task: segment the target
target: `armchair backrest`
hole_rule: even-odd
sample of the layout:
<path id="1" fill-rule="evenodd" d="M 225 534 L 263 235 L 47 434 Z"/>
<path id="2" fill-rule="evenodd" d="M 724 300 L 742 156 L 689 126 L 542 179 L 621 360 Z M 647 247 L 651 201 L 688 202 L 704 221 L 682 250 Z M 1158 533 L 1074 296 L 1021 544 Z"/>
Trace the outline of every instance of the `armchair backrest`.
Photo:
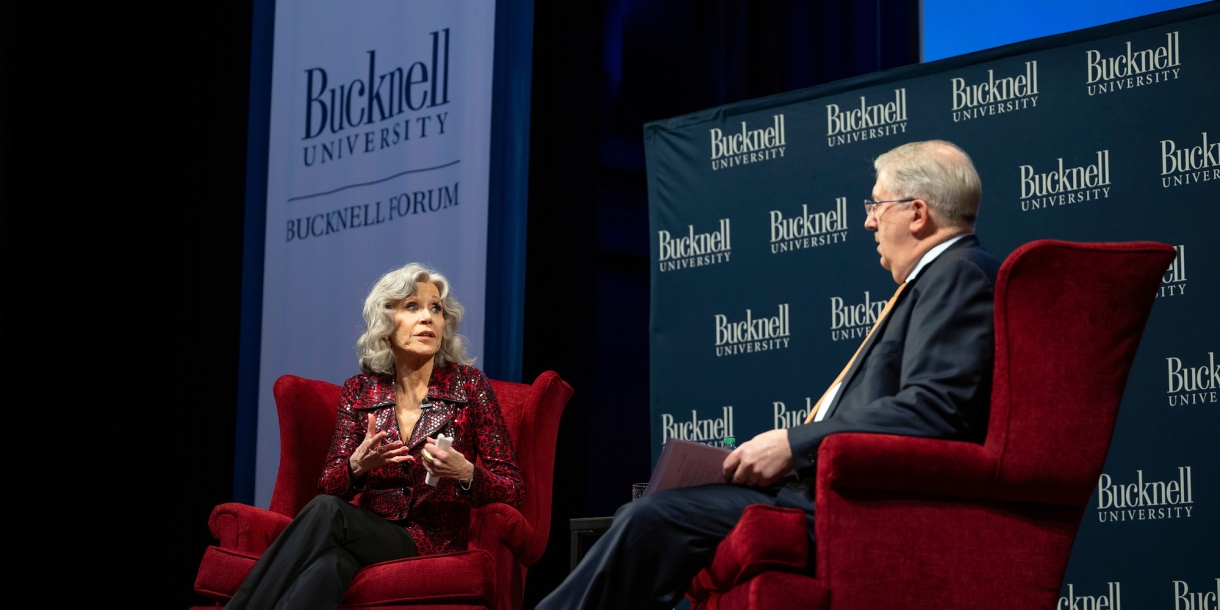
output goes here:
<path id="1" fill-rule="evenodd" d="M 562 411 L 572 393 L 573 389 L 552 370 L 541 374 L 532 385 L 492 380 L 491 384 L 499 402 L 507 424 L 525 484 L 526 496 L 520 509 L 521 513 L 536 530 L 528 548 L 521 559 L 527 566 L 541 557 L 549 537 L 555 455 L 555 450 Z"/>
<path id="2" fill-rule="evenodd" d="M 553 371 L 543 372 L 531 385 L 491 380 L 509 430 L 526 487 L 526 497 L 520 511 L 536 531 L 531 547 L 522 559 L 528 564 L 540 557 L 549 535 L 555 448 L 561 414 L 573 389 Z M 317 485 L 335 429 L 340 387 L 327 382 L 284 374 L 273 386 L 280 426 L 280 464 L 269 510 L 293 517 L 317 494 Z"/>
<path id="3" fill-rule="evenodd" d="M 997 276 L 995 298 L 995 367 L 989 426 L 985 447 L 1000 460 L 992 495 L 993 499 L 1084 506 L 1103 466 L 1124 388 L 1160 280 L 1177 252 L 1169 246 L 1153 242 L 1083 243 L 1041 240 L 1019 247 L 1005 261 Z"/>
<path id="4" fill-rule="evenodd" d="M 292 518 L 318 493 L 317 485 L 336 426 L 340 387 L 331 383 L 284 374 L 274 383 L 273 392 L 277 407 L 279 425 L 280 457 L 276 481 L 269 509 Z"/>

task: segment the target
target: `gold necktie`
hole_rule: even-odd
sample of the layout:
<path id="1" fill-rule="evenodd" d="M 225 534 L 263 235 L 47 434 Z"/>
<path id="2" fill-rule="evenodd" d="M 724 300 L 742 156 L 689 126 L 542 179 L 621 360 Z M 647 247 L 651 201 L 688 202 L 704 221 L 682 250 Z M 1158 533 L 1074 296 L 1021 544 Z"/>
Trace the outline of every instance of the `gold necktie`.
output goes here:
<path id="1" fill-rule="evenodd" d="M 817 414 L 822 407 L 826 397 L 835 386 L 843 381 L 843 379 L 848 371 L 852 366 L 864 346 L 868 341 L 892 308 L 897 299 L 907 284 L 905 282 L 900 284 L 896 291 L 886 304 L 870 331 L 847 364 L 813 407 L 805 420 L 806 424 L 813 422 Z"/>

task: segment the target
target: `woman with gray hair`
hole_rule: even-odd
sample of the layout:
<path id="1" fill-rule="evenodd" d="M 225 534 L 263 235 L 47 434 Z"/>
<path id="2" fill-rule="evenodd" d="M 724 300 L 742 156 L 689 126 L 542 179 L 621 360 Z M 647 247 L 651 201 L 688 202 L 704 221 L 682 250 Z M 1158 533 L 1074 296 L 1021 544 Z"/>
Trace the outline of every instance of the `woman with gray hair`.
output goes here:
<path id="1" fill-rule="evenodd" d="M 471 509 L 496 501 L 518 506 L 524 495 L 524 487 L 500 408 L 485 375 L 471 364 L 458 329 L 464 312 L 441 273 L 413 263 L 387 273 L 375 284 L 364 304 L 365 331 L 356 342 L 361 374 L 348 378 L 341 391 L 337 425 L 319 484 L 320 492 L 263 554 L 226 608 L 338 608 L 348 585 L 358 570 L 369 564 L 401 558 L 466 550 Z M 448 450 L 439 440 L 452 439 Z"/>

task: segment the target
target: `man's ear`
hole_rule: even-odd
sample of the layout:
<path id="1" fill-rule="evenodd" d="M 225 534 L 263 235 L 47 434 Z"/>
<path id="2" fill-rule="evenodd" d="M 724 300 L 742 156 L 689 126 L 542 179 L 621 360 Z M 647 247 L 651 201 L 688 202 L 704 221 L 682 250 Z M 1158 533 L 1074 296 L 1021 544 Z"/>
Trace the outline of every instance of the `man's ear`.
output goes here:
<path id="1" fill-rule="evenodd" d="M 930 209 L 927 203 L 921 199 L 916 199 L 909 205 L 913 213 L 909 226 L 909 230 L 913 236 L 922 237 L 930 229 L 934 229 L 934 225 L 930 217 Z"/>

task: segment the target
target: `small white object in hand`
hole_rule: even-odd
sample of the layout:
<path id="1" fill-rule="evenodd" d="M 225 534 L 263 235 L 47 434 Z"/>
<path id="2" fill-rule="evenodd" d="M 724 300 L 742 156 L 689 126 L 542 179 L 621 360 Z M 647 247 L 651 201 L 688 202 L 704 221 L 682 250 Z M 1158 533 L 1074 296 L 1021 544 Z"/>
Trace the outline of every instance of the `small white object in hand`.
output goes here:
<path id="1" fill-rule="evenodd" d="M 443 450 L 449 450 L 452 444 L 453 439 L 442 434 L 439 434 L 437 438 L 437 447 Z M 425 479 L 425 483 L 430 486 L 436 486 L 439 481 L 439 478 L 428 472 Z"/>

